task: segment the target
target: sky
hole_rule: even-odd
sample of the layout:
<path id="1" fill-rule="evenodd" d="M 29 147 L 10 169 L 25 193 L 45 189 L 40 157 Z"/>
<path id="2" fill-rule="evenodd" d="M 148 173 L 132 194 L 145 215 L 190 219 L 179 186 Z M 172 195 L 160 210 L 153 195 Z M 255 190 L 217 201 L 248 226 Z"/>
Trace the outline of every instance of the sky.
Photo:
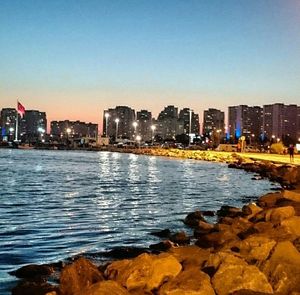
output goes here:
<path id="1" fill-rule="evenodd" d="M 101 123 L 103 110 L 118 105 L 129 105 L 137 110 L 148 109 L 156 116 L 167 105 L 172 104 L 180 107 L 189 107 L 201 115 L 208 106 L 226 111 L 228 106 L 241 104 L 258 105 L 278 102 L 300 104 L 300 0 L 196 0 L 65 0 L 22 0 L 0 0 L 0 107 L 14 107 L 18 98 L 27 109 L 36 109 L 47 112 L 48 121 L 70 119 Z"/>

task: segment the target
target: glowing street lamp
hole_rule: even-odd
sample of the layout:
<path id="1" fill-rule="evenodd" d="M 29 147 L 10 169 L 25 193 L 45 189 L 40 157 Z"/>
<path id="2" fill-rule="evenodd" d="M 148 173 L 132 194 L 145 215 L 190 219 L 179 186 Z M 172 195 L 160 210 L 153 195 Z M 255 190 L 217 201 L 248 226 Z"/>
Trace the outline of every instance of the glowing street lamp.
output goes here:
<path id="1" fill-rule="evenodd" d="M 106 131 L 105 134 L 107 138 L 108 134 L 107 136 L 108 128 L 108 119 L 110 116 L 110 114 L 109 113 L 105 113 L 105 117 L 106 121 L 105 119 L 106 125 Z"/>
<path id="2" fill-rule="evenodd" d="M 138 148 L 140 148 L 140 145 L 141 137 L 142 136 L 138 135 L 136 136 L 136 140 L 138 144 Z"/>
<path id="3" fill-rule="evenodd" d="M 45 142 L 43 140 L 43 136 L 45 132 L 45 129 L 41 127 L 38 127 L 38 131 L 40 134 L 40 138 L 41 142 Z"/>
<path id="4" fill-rule="evenodd" d="M 120 120 L 117 118 L 115 119 L 116 127 L 116 134 L 115 137 L 117 141 L 118 133 L 118 125 Z"/>
<path id="5" fill-rule="evenodd" d="M 155 125 L 151 125 L 152 135 L 152 144 L 153 146 L 154 138 L 154 134 L 156 127 Z"/>
<path id="6" fill-rule="evenodd" d="M 192 125 L 191 127 L 192 123 L 192 114 L 193 110 L 191 109 L 189 109 L 189 144 L 190 146 L 191 138 L 191 132 L 192 128 L 191 130 Z"/>
<path id="7" fill-rule="evenodd" d="M 134 128 L 134 135 L 136 135 L 136 131 L 138 124 L 136 121 L 134 122 L 132 123 L 134 124 L 132 124 Z"/>

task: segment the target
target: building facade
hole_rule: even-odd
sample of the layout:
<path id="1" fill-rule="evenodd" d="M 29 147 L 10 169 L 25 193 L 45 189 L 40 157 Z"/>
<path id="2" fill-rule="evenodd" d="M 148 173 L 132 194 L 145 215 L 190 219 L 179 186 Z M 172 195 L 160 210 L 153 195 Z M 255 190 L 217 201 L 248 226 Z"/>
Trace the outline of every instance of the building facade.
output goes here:
<path id="1" fill-rule="evenodd" d="M 165 107 L 159 114 L 157 120 L 157 134 L 161 136 L 163 139 L 168 140 L 175 139 L 175 137 L 178 133 L 179 126 L 178 125 L 178 108 L 172 105 Z"/>
<path id="2" fill-rule="evenodd" d="M 152 113 L 146 110 L 142 110 L 138 112 L 137 111 L 137 116 L 136 120 L 138 125 L 137 124 L 137 129 L 138 133 L 141 137 L 143 141 L 150 141 L 152 138 L 152 132 L 151 128 L 152 124 Z"/>
<path id="3" fill-rule="evenodd" d="M 270 141 L 273 138 L 280 140 L 286 137 L 290 137 L 292 141 L 296 141 L 298 137 L 299 131 L 299 107 L 293 104 L 289 105 L 285 105 L 281 103 L 275 103 L 277 104 L 263 105 L 263 129 L 266 136 Z"/>
<path id="4" fill-rule="evenodd" d="M 0 124 L 1 130 L 1 140 L 4 141 L 10 141 L 14 140 L 15 136 L 16 123 L 16 119 L 17 113 L 16 109 L 12 108 L 3 108 L 1 111 L 0 115 L 0 119 L 1 125 Z"/>
<path id="5" fill-rule="evenodd" d="M 225 122 L 225 113 L 220 110 L 212 108 L 208 108 L 210 109 L 204 111 L 203 118 L 203 134 L 208 134 L 212 132 L 214 131 L 212 130 L 219 130 L 220 133 L 224 134 Z"/>
<path id="6" fill-rule="evenodd" d="M 240 138 L 241 136 L 245 136 L 247 141 L 253 142 L 251 141 L 257 141 L 263 132 L 263 109 L 259 106 L 254 106 L 240 105 L 238 106 L 230 106 L 228 109 L 228 132 L 231 139 L 236 140 Z"/>
<path id="7" fill-rule="evenodd" d="M 51 131 L 50 130 L 51 135 L 50 136 L 55 140 L 57 140 L 69 138 L 77 139 L 86 138 L 92 138 L 96 139 L 98 135 L 98 124 L 82 122 L 80 121 L 75 121 L 65 120 L 63 121 L 51 121 L 50 125 Z"/>
<path id="8" fill-rule="evenodd" d="M 37 110 L 26 110 L 24 115 L 20 122 L 20 137 L 22 141 L 27 142 L 34 142 L 38 141 L 43 140 L 43 136 L 45 135 L 47 128 L 47 121 L 46 114 L 45 112 L 41 112 Z"/>
<path id="9" fill-rule="evenodd" d="M 133 126 L 133 122 L 135 122 L 135 110 L 127 106 L 118 106 L 115 108 L 111 108 L 104 111 L 103 118 L 103 135 L 115 138 L 117 134 L 118 138 L 130 139 L 134 139 L 135 134 L 137 131 L 136 127 Z M 107 134 L 105 133 L 107 129 Z M 107 117 L 105 116 L 107 113 Z"/>
<path id="10" fill-rule="evenodd" d="M 199 115 L 195 113 L 194 112 L 194 111 L 189 108 L 185 108 L 181 110 L 180 109 L 178 120 L 179 120 L 178 125 L 179 126 L 177 132 L 177 134 L 187 134 L 191 133 L 195 134 L 199 134 Z M 191 128 L 190 126 L 191 124 Z"/>

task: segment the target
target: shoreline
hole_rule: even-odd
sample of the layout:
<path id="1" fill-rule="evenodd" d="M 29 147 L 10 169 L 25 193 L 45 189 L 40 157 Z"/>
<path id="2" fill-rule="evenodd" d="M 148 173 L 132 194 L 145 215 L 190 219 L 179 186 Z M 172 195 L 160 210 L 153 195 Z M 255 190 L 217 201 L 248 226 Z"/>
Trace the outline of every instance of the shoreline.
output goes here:
<path id="1" fill-rule="evenodd" d="M 241 208 L 230 207 L 224 204 L 217 213 L 218 221 L 213 224 L 207 222 L 206 217 L 213 212 L 190 212 L 183 222 L 195 232 L 190 237 L 184 232 L 171 232 L 166 229 L 153 234 L 162 238 L 161 242 L 146 248 L 124 248 L 114 249 L 106 254 L 111 258 L 109 264 L 97 266 L 85 258 L 81 257 L 70 264 L 32 265 L 22 267 L 13 274 L 22 279 L 13 290 L 12 294 L 33 294 L 62 295 L 131 294 L 140 295 L 153 294 L 184 294 L 188 290 L 197 294 L 275 294 L 292 294 L 291 292 L 300 292 L 300 224 L 300 166 L 296 165 L 274 163 L 270 161 L 250 159 L 239 154 L 233 153 L 222 154 L 215 152 L 167 149 L 132 149 L 121 152 L 158 156 L 162 156 L 220 162 L 226 163 L 232 168 L 245 170 L 280 183 L 283 188 L 292 188 L 297 190 L 285 190 L 261 196 L 256 203 L 251 203 Z M 54 285 L 46 281 L 57 280 L 60 275 L 60 285 Z M 290 276 L 296 274 L 296 281 Z M 234 280 L 238 275 L 239 281 Z"/>

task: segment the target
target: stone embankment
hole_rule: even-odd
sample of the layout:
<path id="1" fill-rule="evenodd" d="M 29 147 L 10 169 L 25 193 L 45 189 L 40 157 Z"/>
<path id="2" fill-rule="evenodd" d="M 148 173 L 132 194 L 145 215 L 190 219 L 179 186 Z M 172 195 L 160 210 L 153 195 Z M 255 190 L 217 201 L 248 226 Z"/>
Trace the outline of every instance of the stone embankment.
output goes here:
<path id="1" fill-rule="evenodd" d="M 57 265 L 34 265 L 26 266 L 18 270 L 15 275 L 27 280 L 20 282 L 18 286 L 14 288 L 12 294 L 81 295 L 121 295 L 125 294 L 144 295 L 148 294 L 169 295 L 173 294 L 218 295 L 274 294 L 287 295 L 300 293 L 300 194 L 293 191 L 286 190 L 281 192 L 270 193 L 259 198 L 256 203 L 250 203 L 241 209 L 223 205 L 217 213 L 219 221 L 214 224 L 207 222 L 205 215 L 211 215 L 211 212 L 192 212 L 185 218 L 184 223 L 193 229 L 193 235 L 189 236 L 182 232 L 172 234 L 168 229 L 153 234 L 166 238 L 160 243 L 149 247 L 151 249 L 121 249 L 119 255 L 138 256 L 130 259 L 120 259 L 104 265 L 96 266 L 90 261 L 82 257 L 69 264 L 62 267 L 58 286 L 54 286 L 47 283 L 47 279 L 52 276 Z"/>
<path id="2" fill-rule="evenodd" d="M 296 190 L 284 190 L 261 196 L 256 202 L 237 208 L 224 205 L 217 212 L 217 223 L 209 223 L 206 216 L 212 216 L 214 212 L 195 211 L 187 215 L 183 223 L 193 229 L 193 234 L 189 235 L 183 232 L 173 233 L 166 229 L 154 234 L 162 238 L 161 242 L 146 249 L 124 249 L 109 252 L 119 259 L 103 265 L 96 265 L 86 258 L 81 257 L 66 265 L 61 264 L 51 265 L 29 265 L 18 270 L 13 274 L 22 279 L 12 291 L 13 295 L 25 294 L 38 295 L 138 295 L 222 295 L 233 294 L 237 295 L 264 294 L 293 295 L 300 294 L 300 192 Z M 300 171 L 298 166 L 246 159 L 234 153 L 221 159 L 215 154 L 203 152 L 200 160 L 209 160 L 227 162 L 231 167 L 244 169 L 279 182 L 284 186 L 291 187 L 300 184 Z M 200 159 L 199 154 L 195 152 L 188 153 L 178 150 L 159 150 L 159 154 L 154 155 L 195 158 Z M 57 280 L 57 285 L 48 283 Z"/>

